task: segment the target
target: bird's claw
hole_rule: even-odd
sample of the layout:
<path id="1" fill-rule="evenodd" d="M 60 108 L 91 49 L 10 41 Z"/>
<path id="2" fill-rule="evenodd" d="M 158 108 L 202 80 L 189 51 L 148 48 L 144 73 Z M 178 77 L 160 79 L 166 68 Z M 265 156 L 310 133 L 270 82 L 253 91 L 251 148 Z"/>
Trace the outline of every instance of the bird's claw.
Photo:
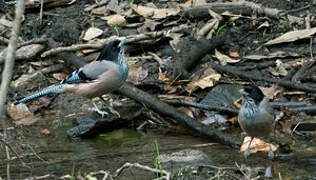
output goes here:
<path id="1" fill-rule="evenodd" d="M 113 107 L 109 106 L 108 109 L 111 113 L 117 115 L 118 117 L 119 119 L 120 117 L 120 116 L 119 112 L 114 109 Z"/>
<path id="2" fill-rule="evenodd" d="M 270 160 L 273 160 L 274 158 L 274 154 L 271 148 L 271 146 L 269 143 L 269 147 L 268 156 Z"/>
<path id="3" fill-rule="evenodd" d="M 244 157 L 247 161 L 247 158 L 250 156 L 250 152 L 248 148 L 244 151 Z"/>
<path id="4" fill-rule="evenodd" d="M 102 116 L 102 118 L 106 115 L 108 115 L 108 112 L 104 111 L 101 110 L 95 107 L 91 109 L 97 113 Z"/>

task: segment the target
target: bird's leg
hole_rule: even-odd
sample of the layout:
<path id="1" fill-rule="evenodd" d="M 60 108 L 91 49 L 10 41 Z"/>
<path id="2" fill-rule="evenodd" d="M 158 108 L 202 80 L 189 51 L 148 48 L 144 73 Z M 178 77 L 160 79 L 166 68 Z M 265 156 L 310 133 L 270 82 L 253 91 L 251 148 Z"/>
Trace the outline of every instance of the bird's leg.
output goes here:
<path id="1" fill-rule="evenodd" d="M 269 142 L 269 149 L 268 156 L 270 160 L 273 160 L 274 156 L 274 154 L 272 150 L 271 144 Z"/>
<path id="2" fill-rule="evenodd" d="M 104 115 L 108 115 L 108 112 L 100 110 L 97 106 L 95 102 L 92 100 L 94 106 L 95 107 L 91 109 L 96 112 L 102 116 L 103 119 Z"/>
<path id="3" fill-rule="evenodd" d="M 109 102 L 107 102 L 100 96 L 99 98 L 106 104 L 107 104 L 107 108 L 111 113 L 117 115 L 120 119 L 120 115 L 119 112 L 114 109 L 111 102 L 108 103 Z"/>
<path id="4" fill-rule="evenodd" d="M 108 108 L 108 109 L 111 113 L 117 115 L 120 119 L 120 115 L 119 112 L 114 109 L 111 103 L 110 104 L 107 108 Z"/>
<path id="5" fill-rule="evenodd" d="M 244 152 L 244 158 L 247 159 L 250 154 L 250 153 L 249 149 L 254 138 L 255 137 L 251 137 L 251 139 L 246 150 Z"/>

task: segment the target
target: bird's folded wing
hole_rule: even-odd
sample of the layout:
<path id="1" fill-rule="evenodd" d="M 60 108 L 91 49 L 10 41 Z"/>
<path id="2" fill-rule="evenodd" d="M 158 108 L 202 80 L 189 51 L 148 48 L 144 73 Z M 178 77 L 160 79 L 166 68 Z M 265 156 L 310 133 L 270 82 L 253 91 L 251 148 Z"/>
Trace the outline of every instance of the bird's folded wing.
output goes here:
<path id="1" fill-rule="evenodd" d="M 87 83 L 95 81 L 97 81 L 99 76 L 104 73 L 111 69 L 112 66 L 115 65 L 113 62 L 105 61 L 94 61 L 73 72 L 62 81 L 61 84 L 70 84 Z"/>
<path id="2" fill-rule="evenodd" d="M 274 110 L 269 101 L 267 98 L 264 98 L 260 104 L 259 106 L 261 106 L 258 108 L 265 111 L 263 113 L 271 119 L 271 121 L 274 121 Z"/>

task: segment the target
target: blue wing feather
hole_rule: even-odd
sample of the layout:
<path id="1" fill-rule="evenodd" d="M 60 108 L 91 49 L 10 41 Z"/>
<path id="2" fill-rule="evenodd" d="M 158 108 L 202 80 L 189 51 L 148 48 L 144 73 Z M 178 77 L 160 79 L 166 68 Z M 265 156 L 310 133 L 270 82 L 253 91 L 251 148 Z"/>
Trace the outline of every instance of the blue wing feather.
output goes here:
<path id="1" fill-rule="evenodd" d="M 64 80 L 59 83 L 64 84 L 72 84 L 85 83 L 97 80 L 89 77 L 84 73 L 82 68 L 81 68 L 75 71 L 64 79 Z"/>

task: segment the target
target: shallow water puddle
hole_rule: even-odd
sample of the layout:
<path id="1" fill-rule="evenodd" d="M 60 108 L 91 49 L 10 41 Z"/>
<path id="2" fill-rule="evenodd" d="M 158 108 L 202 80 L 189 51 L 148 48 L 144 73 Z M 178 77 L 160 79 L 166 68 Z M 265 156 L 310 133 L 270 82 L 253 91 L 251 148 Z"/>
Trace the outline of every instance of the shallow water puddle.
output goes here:
<path id="1" fill-rule="evenodd" d="M 77 173 L 83 174 L 95 171 L 104 170 L 113 172 L 120 167 L 126 162 L 135 163 L 135 162 L 152 167 L 154 162 L 153 151 L 155 148 L 154 141 L 157 140 L 160 154 L 176 152 L 185 149 L 197 149 L 202 151 L 207 154 L 212 164 L 220 167 L 227 166 L 235 167 L 235 161 L 240 165 L 245 163 L 242 155 L 239 151 L 226 146 L 196 137 L 188 135 L 152 133 L 142 134 L 130 129 L 119 129 L 115 131 L 101 134 L 94 138 L 89 139 L 73 140 L 67 137 L 66 130 L 73 126 L 70 120 L 53 120 L 41 121 L 33 125 L 22 128 L 26 141 L 34 150 L 42 160 L 37 157 L 31 152 L 23 158 L 29 167 L 23 167 L 18 159 L 11 161 L 11 175 L 12 179 L 24 179 L 31 176 L 40 176 L 53 173 L 56 177 L 72 173 L 72 168 Z M 272 166 L 272 170 L 274 177 L 278 177 L 279 173 L 283 179 L 295 179 L 309 174 L 316 177 L 316 170 L 315 159 L 308 155 L 304 158 L 300 157 L 294 157 L 295 160 L 275 161 L 271 162 L 267 160 L 267 155 L 264 153 L 251 154 L 247 165 L 253 167 L 263 167 Z M 1 160 L 0 177 L 6 177 L 6 163 L 4 160 L 4 154 L 1 154 Z M 40 129 L 48 129 L 50 133 L 46 135 L 40 133 Z M 25 146 L 26 151 L 31 151 Z"/>

